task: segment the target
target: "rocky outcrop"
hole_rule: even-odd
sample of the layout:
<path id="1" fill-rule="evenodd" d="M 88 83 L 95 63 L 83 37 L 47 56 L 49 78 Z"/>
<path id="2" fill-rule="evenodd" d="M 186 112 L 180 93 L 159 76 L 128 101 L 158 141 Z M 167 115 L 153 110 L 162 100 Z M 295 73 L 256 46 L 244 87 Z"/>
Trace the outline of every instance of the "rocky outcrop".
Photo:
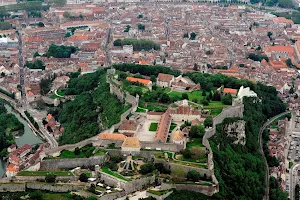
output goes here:
<path id="1" fill-rule="evenodd" d="M 245 145 L 246 143 L 245 125 L 245 121 L 241 120 L 238 120 L 238 121 L 224 125 L 224 130 L 227 134 L 227 136 L 232 137 L 237 139 L 232 143 L 237 144 Z"/>

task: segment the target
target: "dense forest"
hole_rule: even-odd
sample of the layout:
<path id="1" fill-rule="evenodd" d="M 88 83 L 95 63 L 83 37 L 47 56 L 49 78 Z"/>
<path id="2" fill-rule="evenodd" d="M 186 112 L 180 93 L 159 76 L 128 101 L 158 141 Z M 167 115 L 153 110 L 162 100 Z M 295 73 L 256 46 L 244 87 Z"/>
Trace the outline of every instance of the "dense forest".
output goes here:
<path id="1" fill-rule="evenodd" d="M 64 133 L 60 138 L 59 143 L 62 144 L 75 143 L 93 136 L 99 133 L 100 131 L 105 129 L 120 121 L 120 117 L 124 110 L 122 103 L 115 96 L 110 94 L 109 84 L 106 82 L 105 71 L 101 70 L 94 73 L 84 75 L 77 78 L 71 78 L 69 82 L 69 87 L 67 91 L 72 94 L 72 92 L 77 95 L 75 100 L 64 103 L 63 107 L 59 114 L 59 120 L 65 129 Z"/>
<path id="2" fill-rule="evenodd" d="M 258 135 L 260 127 L 268 118 L 285 111 L 285 106 L 280 99 L 276 96 L 277 94 L 275 88 L 263 85 L 259 83 L 254 86 L 254 90 L 262 101 L 261 102 L 257 99 L 253 98 L 244 98 L 244 103 L 245 109 L 243 118 L 246 122 L 246 146 L 232 144 L 222 132 L 222 128 L 227 121 L 220 125 L 222 127 L 217 129 L 216 135 L 210 141 L 212 149 L 214 153 L 215 173 L 220 185 L 220 192 L 216 195 L 222 199 L 262 199 L 265 191 L 265 167 L 263 158 L 259 151 Z"/>
<path id="3" fill-rule="evenodd" d="M 130 63 L 124 63 L 122 64 L 114 64 L 112 67 L 116 69 L 116 70 L 133 73 L 135 74 L 138 73 L 142 75 L 149 76 L 153 75 L 156 76 L 160 73 L 171 74 L 175 76 L 179 76 L 181 72 L 177 70 L 174 70 L 168 67 L 155 65 L 155 66 L 146 65 L 142 65 Z"/>
<path id="4" fill-rule="evenodd" d="M 6 155 L 7 151 L 6 150 L 7 147 L 14 143 L 14 139 L 12 133 L 12 132 L 17 131 L 23 130 L 24 129 L 24 125 L 20 122 L 18 120 L 13 114 L 8 114 L 7 111 L 2 102 L 0 102 L 0 158 L 1 158 Z"/>
<path id="5" fill-rule="evenodd" d="M 131 45 L 133 46 L 133 50 L 135 51 L 139 51 L 143 50 L 148 51 L 153 49 L 155 50 L 159 50 L 160 48 L 160 46 L 155 43 L 154 42 L 150 40 L 146 40 L 142 39 L 140 40 L 129 38 L 125 38 L 124 40 L 118 39 L 113 42 L 114 46 L 118 46 Z"/>

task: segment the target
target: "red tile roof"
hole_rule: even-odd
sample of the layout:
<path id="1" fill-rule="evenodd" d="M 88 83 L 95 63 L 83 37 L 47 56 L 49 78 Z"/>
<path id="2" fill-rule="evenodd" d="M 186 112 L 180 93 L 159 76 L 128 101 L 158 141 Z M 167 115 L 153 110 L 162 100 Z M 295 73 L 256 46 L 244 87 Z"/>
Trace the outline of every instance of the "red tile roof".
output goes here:
<path id="1" fill-rule="evenodd" d="M 151 81 L 149 80 L 138 78 L 131 77 L 127 77 L 126 80 L 132 82 L 136 82 L 140 83 L 144 85 L 147 85 L 151 83 Z"/>

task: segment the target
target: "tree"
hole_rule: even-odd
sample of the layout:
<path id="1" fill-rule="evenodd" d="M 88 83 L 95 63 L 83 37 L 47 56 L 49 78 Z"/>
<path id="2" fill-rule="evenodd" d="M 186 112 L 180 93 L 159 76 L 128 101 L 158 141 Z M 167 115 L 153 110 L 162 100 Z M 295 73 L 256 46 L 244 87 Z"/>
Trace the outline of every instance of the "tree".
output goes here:
<path id="1" fill-rule="evenodd" d="M 259 26 L 259 23 L 255 21 L 254 23 L 253 21 L 253 26 Z"/>
<path id="2" fill-rule="evenodd" d="M 200 174 L 200 173 L 195 170 L 192 170 L 188 172 L 187 175 L 187 179 L 195 182 L 199 181 L 201 177 Z"/>
<path id="3" fill-rule="evenodd" d="M 292 64 L 292 61 L 289 57 L 288 60 L 287 58 L 285 62 L 288 67 L 290 67 L 294 64 Z"/>
<path id="4" fill-rule="evenodd" d="M 274 34 L 272 32 L 268 32 L 267 35 L 271 40 L 271 36 Z"/>
<path id="5" fill-rule="evenodd" d="M 115 46 L 122 46 L 121 42 L 123 41 L 120 39 L 118 39 L 114 41 L 113 44 Z"/>
<path id="6" fill-rule="evenodd" d="M 221 96 L 219 92 L 217 91 L 215 92 L 214 93 L 214 94 L 212 98 L 213 101 L 220 101 L 221 100 Z"/>
<path id="7" fill-rule="evenodd" d="M 49 90 L 50 92 L 52 82 L 51 78 L 47 77 L 49 78 L 43 79 L 41 80 L 40 84 L 41 94 L 44 95 L 48 94 Z"/>
<path id="8" fill-rule="evenodd" d="M 189 136 L 192 138 L 200 138 L 204 136 L 205 130 L 203 126 L 192 126 L 189 132 Z"/>
<path id="9" fill-rule="evenodd" d="M 160 98 L 159 101 L 162 103 L 166 103 L 170 102 L 170 98 L 168 94 L 164 93 L 163 93 Z"/>
<path id="10" fill-rule="evenodd" d="M 205 99 L 203 99 L 199 102 L 205 106 L 208 106 L 209 104 L 209 102 Z"/>
<path id="11" fill-rule="evenodd" d="M 75 156 L 76 155 L 79 155 L 80 154 L 80 150 L 77 146 L 74 151 Z"/>
<path id="12" fill-rule="evenodd" d="M 41 55 L 37 52 L 35 52 L 34 55 L 34 57 L 37 57 Z"/>
<path id="13" fill-rule="evenodd" d="M 88 182 L 88 177 L 85 173 L 81 173 L 79 177 L 79 180 L 82 182 Z"/>
<path id="14" fill-rule="evenodd" d="M 160 173 L 165 174 L 170 174 L 171 173 L 170 169 L 165 168 L 163 164 L 164 163 L 155 163 L 155 165 L 154 163 L 155 167 Z"/>
<path id="15" fill-rule="evenodd" d="M 189 98 L 187 93 L 183 93 L 182 95 L 182 99 L 187 99 L 188 101 Z"/>
<path id="16" fill-rule="evenodd" d="M 293 87 L 291 87 L 289 91 L 289 94 L 293 94 L 295 92 Z"/>
<path id="17" fill-rule="evenodd" d="M 191 40 L 195 40 L 196 38 L 196 33 L 193 32 L 190 34 L 190 38 Z"/>
<path id="18" fill-rule="evenodd" d="M 45 177 L 45 182 L 50 183 L 55 183 L 56 179 L 56 175 L 55 175 L 51 173 L 49 175 L 48 173 Z"/>
<path id="19" fill-rule="evenodd" d="M 39 190 L 37 190 L 31 193 L 30 194 L 30 198 L 28 199 L 33 200 L 42 200 L 43 198 L 43 193 Z"/>
<path id="20" fill-rule="evenodd" d="M 140 168 L 139 172 L 144 175 L 147 174 L 151 173 L 155 170 L 155 166 L 151 163 L 145 163 L 147 164 L 143 164 Z"/>
<path id="21" fill-rule="evenodd" d="M 152 76 L 151 74 L 150 79 L 152 82 L 153 83 L 157 82 L 156 81 L 156 78 L 153 74 Z"/>
<path id="22" fill-rule="evenodd" d="M 211 116 L 207 116 L 209 117 L 205 118 L 204 122 L 204 126 L 207 127 L 212 127 L 213 123 L 213 118 Z"/>
<path id="23" fill-rule="evenodd" d="M 44 23 L 42 22 L 38 22 L 37 26 L 40 27 L 45 27 Z"/>
<path id="24" fill-rule="evenodd" d="M 66 18 L 70 18 L 71 16 L 70 12 L 66 11 L 63 13 L 63 16 Z"/>
<path id="25" fill-rule="evenodd" d="M 184 37 L 183 35 L 184 38 L 189 38 L 189 34 L 188 33 L 184 33 Z"/>
<path id="26" fill-rule="evenodd" d="M 212 99 L 213 97 L 211 90 L 209 93 L 209 98 Z"/>
<path id="27" fill-rule="evenodd" d="M 88 189 L 89 192 L 94 193 L 95 193 L 96 188 L 95 184 L 91 184 L 89 188 Z"/>
<path id="28" fill-rule="evenodd" d="M 206 91 L 204 89 L 202 92 L 202 96 L 206 96 Z"/>
<path id="29" fill-rule="evenodd" d="M 227 95 L 223 96 L 221 100 L 223 104 L 228 105 L 232 105 L 232 96 L 229 94 L 225 94 Z"/>
<path id="30" fill-rule="evenodd" d="M 292 0 L 278 0 L 278 4 L 280 7 L 287 8 L 293 8 L 294 6 L 294 4 Z"/>
<path id="31" fill-rule="evenodd" d="M 143 16 L 144 15 L 140 14 L 139 13 L 138 18 L 143 18 Z"/>
<path id="32" fill-rule="evenodd" d="M 183 150 L 182 154 L 184 158 L 189 159 L 193 156 L 192 155 L 189 149 L 187 149 L 187 148 Z"/>
<path id="33" fill-rule="evenodd" d="M 145 29 L 145 25 L 141 24 L 136 25 L 138 26 L 138 29 L 144 31 Z"/>
<path id="34" fill-rule="evenodd" d="M 197 63 L 194 63 L 193 71 L 194 69 L 194 71 L 198 71 L 199 69 L 199 67 Z"/>

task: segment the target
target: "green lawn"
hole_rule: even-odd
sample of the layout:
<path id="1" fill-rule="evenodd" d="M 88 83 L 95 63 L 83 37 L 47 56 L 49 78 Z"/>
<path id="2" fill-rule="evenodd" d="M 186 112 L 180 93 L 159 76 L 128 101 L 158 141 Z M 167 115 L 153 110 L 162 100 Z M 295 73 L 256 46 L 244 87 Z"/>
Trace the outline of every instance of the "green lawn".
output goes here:
<path id="1" fill-rule="evenodd" d="M 215 116 L 219 115 L 222 111 L 222 109 L 211 109 L 210 112 L 211 115 Z"/>
<path id="2" fill-rule="evenodd" d="M 202 96 L 202 90 L 194 90 L 196 91 L 188 92 L 183 92 L 173 91 L 168 94 L 171 98 L 180 99 L 182 98 L 182 94 L 184 93 L 188 94 L 189 100 L 192 101 L 196 99 L 198 104 L 200 104 L 200 101 L 204 98 L 206 98 L 206 96 Z M 207 97 L 209 94 L 209 92 L 206 92 Z M 165 92 L 165 91 L 163 92 L 167 93 L 170 91 Z"/>
<path id="3" fill-rule="evenodd" d="M 93 154 L 96 155 L 105 155 L 107 152 L 104 150 L 100 149 L 98 150 Z"/>
<path id="4" fill-rule="evenodd" d="M 59 158 L 84 158 L 87 156 L 82 152 L 81 151 L 79 155 L 75 155 L 73 151 L 65 150 L 63 150 L 60 155 Z"/>
<path id="5" fill-rule="evenodd" d="M 173 123 L 171 123 L 169 132 L 171 132 L 176 128 L 177 124 Z"/>
<path id="6" fill-rule="evenodd" d="M 58 89 L 56 93 L 57 93 L 58 96 L 60 96 L 64 97 L 65 95 L 65 90 L 67 89 L 63 88 L 60 88 L 62 89 Z"/>
<path id="7" fill-rule="evenodd" d="M 158 127 L 158 123 L 151 122 L 153 123 L 150 124 L 149 131 L 151 131 L 155 132 L 156 131 Z"/>
<path id="8" fill-rule="evenodd" d="M 205 147 L 202 143 L 202 138 L 195 138 L 193 139 L 189 142 L 187 142 L 186 147 L 188 149 L 192 148 L 194 146 Z"/>
<path id="9" fill-rule="evenodd" d="M 209 105 L 208 106 L 204 106 L 204 109 L 222 109 L 226 107 L 227 107 L 229 106 L 224 104 L 220 101 L 210 101 Z"/>
<path id="10" fill-rule="evenodd" d="M 48 97 L 52 99 L 60 98 L 60 97 L 53 93 L 53 94 Z"/>
<path id="11" fill-rule="evenodd" d="M 72 199 L 68 196 L 71 196 L 67 193 L 43 193 L 43 195 L 42 200 L 55 200 L 53 199 L 58 200 L 70 200 Z"/>
<path id="12" fill-rule="evenodd" d="M 191 166 L 199 168 L 207 168 L 207 163 L 206 165 L 207 160 L 203 161 L 205 160 L 202 161 L 202 159 L 197 159 L 201 161 L 197 162 L 192 161 L 188 162 L 190 161 L 187 162 L 183 160 L 173 160 L 171 155 L 170 154 L 172 153 L 167 152 L 168 156 L 170 160 L 168 161 L 170 162 L 178 164 L 187 166 Z M 156 157 L 154 158 L 161 159 L 165 159 L 164 153 L 160 153 L 153 155 Z"/>
<path id="13" fill-rule="evenodd" d="M 48 174 L 53 174 L 59 176 L 73 176 L 73 174 L 69 171 L 21 171 L 16 175 L 21 176 L 44 176 Z"/>
<path id="14" fill-rule="evenodd" d="M 75 155 L 74 151 L 65 150 L 61 151 L 61 153 L 59 157 L 55 157 L 58 158 L 84 158 L 89 157 L 93 155 L 92 153 L 95 149 L 97 147 L 90 146 L 92 145 L 89 145 L 85 146 L 81 148 L 80 149 L 80 153 L 77 155 Z"/>
<path id="15" fill-rule="evenodd" d="M 143 108 L 138 107 L 136 111 L 137 112 L 141 112 L 145 113 L 147 110 Z"/>
<path id="16" fill-rule="evenodd" d="M 105 168 L 102 168 L 102 172 L 106 173 L 122 180 L 129 182 L 131 180 L 129 179 L 128 179 L 123 176 L 119 174 L 115 173 L 108 168 L 107 167 L 103 167 Z"/>
<path id="17" fill-rule="evenodd" d="M 160 112 L 165 112 L 167 109 L 169 105 L 170 104 L 164 104 L 156 102 L 145 102 L 142 100 L 140 100 L 139 105 L 140 108 L 143 108 L 149 110 L 147 111 Z"/>
<path id="18" fill-rule="evenodd" d="M 160 196 L 168 193 L 169 192 L 171 191 L 169 190 L 148 190 L 149 193 Z"/>

